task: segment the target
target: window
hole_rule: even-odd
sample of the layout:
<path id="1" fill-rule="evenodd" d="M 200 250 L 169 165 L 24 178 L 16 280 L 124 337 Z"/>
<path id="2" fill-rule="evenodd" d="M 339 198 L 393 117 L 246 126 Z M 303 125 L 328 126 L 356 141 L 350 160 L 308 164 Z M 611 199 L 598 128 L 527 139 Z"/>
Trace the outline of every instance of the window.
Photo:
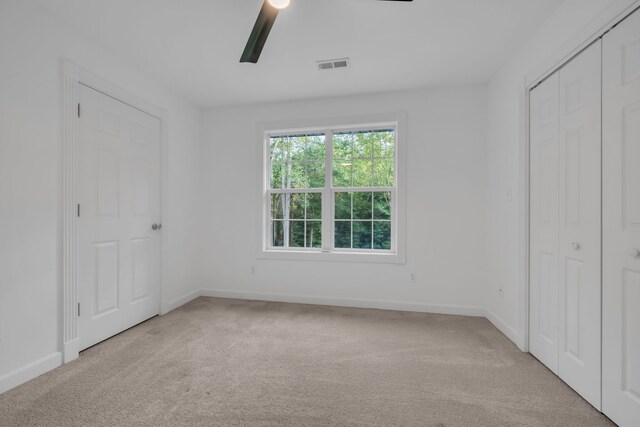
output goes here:
<path id="1" fill-rule="evenodd" d="M 391 257 L 390 261 L 397 261 L 402 240 L 399 231 L 404 229 L 398 223 L 400 205 L 398 187 L 400 145 L 398 135 L 400 131 L 398 121 L 392 122 L 331 126 L 312 129 L 264 130 L 265 169 L 262 254 L 295 254 L 298 259 L 335 259 L 339 258 L 368 260 L 374 255 Z"/>

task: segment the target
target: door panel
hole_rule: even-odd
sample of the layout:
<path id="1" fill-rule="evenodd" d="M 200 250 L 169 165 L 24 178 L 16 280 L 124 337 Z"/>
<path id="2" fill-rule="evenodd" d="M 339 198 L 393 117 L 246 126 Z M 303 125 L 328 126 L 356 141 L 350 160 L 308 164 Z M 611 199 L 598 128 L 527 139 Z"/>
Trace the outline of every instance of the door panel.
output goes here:
<path id="1" fill-rule="evenodd" d="M 623 180 L 622 184 L 623 194 L 622 202 L 623 210 L 623 223 L 626 230 L 640 230 L 640 193 L 637 188 L 640 178 L 640 144 L 637 140 L 637 135 L 640 135 L 640 101 L 633 104 L 625 106 L 622 111 L 622 127 L 624 131 L 622 142 L 622 153 L 624 158 L 622 164 L 622 174 Z"/>
<path id="2" fill-rule="evenodd" d="M 560 220 L 558 237 L 559 269 L 559 368 L 559 376 L 595 407 L 600 409 L 601 399 L 601 228 L 601 44 L 598 40 L 559 71 L 559 212 Z"/>
<path id="3" fill-rule="evenodd" d="M 640 166 L 640 13 L 636 12 L 603 37 L 603 309 L 603 368 L 602 373 L 603 389 L 602 393 L 603 412 L 622 427 L 636 426 L 640 417 L 640 255 Z"/>
<path id="4" fill-rule="evenodd" d="M 158 119 L 87 87 L 80 85 L 80 100 L 82 107 L 79 130 L 79 188 L 80 216 L 78 220 L 78 275 L 80 310 L 78 326 L 81 350 L 86 348 L 159 313 L 160 243 L 158 232 L 151 229 L 152 223 L 160 221 L 160 123 Z"/>
<path id="5" fill-rule="evenodd" d="M 558 373 L 558 212 L 558 88 L 559 80 L 558 75 L 554 74 L 531 92 L 530 103 L 531 119 L 530 123 L 531 183 L 530 201 L 531 205 L 530 292 L 530 352 L 554 372 Z"/>
<path id="6" fill-rule="evenodd" d="M 98 205 L 97 212 L 98 216 L 118 217 L 119 193 L 119 161 L 117 154 L 111 151 L 103 150 L 98 150 L 98 178 L 97 189 Z"/>
<path id="7" fill-rule="evenodd" d="M 622 316 L 622 334 L 623 338 L 622 369 L 622 389 L 635 399 L 640 399 L 640 367 L 637 361 L 640 360 L 640 334 L 637 333 L 637 329 L 640 324 L 640 310 L 638 310 L 638 304 L 640 304 L 640 271 L 634 271 L 626 269 L 623 271 L 622 296 L 623 303 Z"/>
<path id="8" fill-rule="evenodd" d="M 118 259 L 118 241 L 94 243 L 94 279 L 93 283 L 94 307 L 94 315 L 99 316 L 111 311 L 118 309 L 119 298 L 118 297 L 119 290 Z"/>
<path id="9" fill-rule="evenodd" d="M 139 239 L 132 239 L 133 253 L 132 267 L 133 269 L 133 301 L 136 302 L 148 296 L 149 294 L 151 275 L 150 267 L 151 245 L 150 239 L 146 238 Z"/>

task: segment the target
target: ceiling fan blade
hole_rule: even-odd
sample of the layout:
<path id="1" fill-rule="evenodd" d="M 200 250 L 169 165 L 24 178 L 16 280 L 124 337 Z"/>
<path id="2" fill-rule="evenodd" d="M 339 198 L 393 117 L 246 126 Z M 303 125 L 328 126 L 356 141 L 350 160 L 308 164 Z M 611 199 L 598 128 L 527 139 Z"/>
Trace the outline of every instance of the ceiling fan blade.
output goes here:
<path id="1" fill-rule="evenodd" d="M 254 26 L 244 50 L 240 59 L 241 63 L 246 62 L 257 63 L 271 29 L 274 23 L 279 10 L 268 4 L 268 0 L 265 0 L 260 11 Z"/>

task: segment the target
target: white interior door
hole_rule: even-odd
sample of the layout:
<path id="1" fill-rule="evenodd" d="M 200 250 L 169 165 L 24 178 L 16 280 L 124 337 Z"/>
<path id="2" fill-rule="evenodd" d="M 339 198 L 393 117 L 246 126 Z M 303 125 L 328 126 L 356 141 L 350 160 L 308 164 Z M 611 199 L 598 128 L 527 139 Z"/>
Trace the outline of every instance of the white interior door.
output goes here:
<path id="1" fill-rule="evenodd" d="M 530 312 L 530 352 L 554 372 L 558 374 L 558 192 L 559 171 L 558 166 L 558 97 L 559 77 L 557 72 L 531 91 L 530 100 L 530 162 Z"/>
<path id="2" fill-rule="evenodd" d="M 603 258 L 603 369 L 602 373 L 603 389 L 602 400 L 603 412 L 622 427 L 640 426 L 640 252 L 640 162 L 640 13 L 636 12 L 603 37 Z"/>
<path id="3" fill-rule="evenodd" d="M 79 154 L 78 168 L 79 172 L 78 263 L 79 310 L 78 329 L 81 349 L 91 346 L 159 313 L 160 267 L 160 232 L 152 230 L 152 223 L 160 223 L 160 120 L 88 87 L 80 85 Z"/>
<path id="4" fill-rule="evenodd" d="M 530 352 L 597 408 L 601 406 L 601 119 L 601 45 L 598 41 L 531 91 L 530 102 L 530 225 Z"/>
<path id="5" fill-rule="evenodd" d="M 558 229 L 559 317 L 558 332 L 559 354 L 558 375 L 596 408 L 601 409 L 601 141 L 601 42 L 597 41 L 566 65 L 559 72 L 559 214 Z"/>

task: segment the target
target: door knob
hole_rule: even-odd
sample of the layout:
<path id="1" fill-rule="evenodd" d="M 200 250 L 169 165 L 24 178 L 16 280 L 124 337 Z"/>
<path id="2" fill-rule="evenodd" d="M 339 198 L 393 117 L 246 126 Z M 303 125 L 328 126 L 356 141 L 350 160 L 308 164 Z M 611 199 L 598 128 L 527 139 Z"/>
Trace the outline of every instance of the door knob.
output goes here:
<path id="1" fill-rule="evenodd" d="M 157 230 L 161 230 L 162 228 L 162 224 L 160 223 L 154 223 L 152 226 L 152 230 L 157 231 Z"/>
<path id="2" fill-rule="evenodd" d="M 640 249 L 636 248 L 633 248 L 631 252 L 631 256 L 635 258 L 640 258 Z"/>
<path id="3" fill-rule="evenodd" d="M 572 242 L 574 243 L 571 243 L 571 245 L 574 250 L 579 250 L 581 246 L 580 243 L 576 242 Z"/>

